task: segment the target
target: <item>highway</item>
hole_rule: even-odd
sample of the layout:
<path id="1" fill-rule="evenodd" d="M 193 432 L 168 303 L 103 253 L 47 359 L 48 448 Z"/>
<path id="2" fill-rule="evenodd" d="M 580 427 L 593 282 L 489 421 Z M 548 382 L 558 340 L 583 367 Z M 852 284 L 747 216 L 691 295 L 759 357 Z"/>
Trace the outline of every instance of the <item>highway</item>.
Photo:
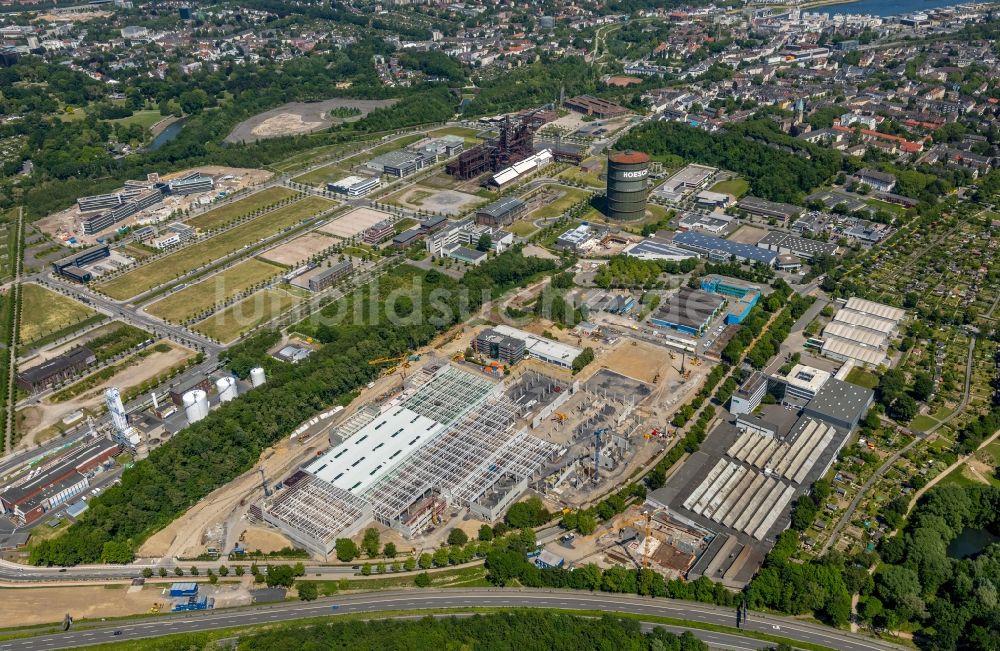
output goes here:
<path id="1" fill-rule="evenodd" d="M 379 592 L 321 599 L 313 602 L 288 602 L 229 610 L 193 612 L 143 617 L 120 623 L 106 623 L 97 627 L 0 642 L 0 651 L 30 651 L 79 647 L 175 634 L 272 623 L 334 614 L 365 613 L 406 610 L 486 607 L 567 609 L 627 613 L 643 616 L 666 617 L 719 626 L 735 627 L 735 610 L 710 605 L 681 601 L 574 591 L 481 589 L 437 589 Z M 793 619 L 751 612 L 745 626 L 747 630 L 779 636 L 843 651 L 896 651 L 904 647 L 875 639 Z M 743 650 L 760 648 L 763 643 L 733 634 L 691 629 L 693 633 L 714 648 Z"/>

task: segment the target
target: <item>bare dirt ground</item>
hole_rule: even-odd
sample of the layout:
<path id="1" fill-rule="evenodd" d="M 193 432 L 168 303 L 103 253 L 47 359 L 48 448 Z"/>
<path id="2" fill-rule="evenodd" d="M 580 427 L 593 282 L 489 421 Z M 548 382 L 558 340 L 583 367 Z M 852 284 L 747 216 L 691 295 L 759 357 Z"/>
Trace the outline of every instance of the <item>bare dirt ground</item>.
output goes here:
<path id="1" fill-rule="evenodd" d="M 365 207 L 361 207 L 348 212 L 319 228 L 319 231 L 344 239 L 348 239 L 364 231 L 373 225 L 389 217 L 388 213 Z"/>
<path id="2" fill-rule="evenodd" d="M 21 442 L 21 446 L 30 446 L 35 444 L 35 436 L 40 432 L 59 423 L 63 417 L 81 409 L 94 409 L 103 403 L 103 390 L 116 385 L 124 392 L 130 387 L 140 384 L 153 377 L 158 373 L 191 357 L 194 353 L 188 349 L 180 347 L 175 344 L 170 344 L 171 350 L 165 353 L 153 353 L 137 364 L 130 366 L 76 398 L 65 402 L 55 403 L 44 401 L 40 407 L 29 407 L 20 411 L 24 413 L 22 424 L 25 429 L 25 435 Z"/>
<path id="3" fill-rule="evenodd" d="M 413 209 L 422 209 L 449 215 L 457 215 L 469 208 L 484 201 L 481 197 L 453 190 L 437 190 L 415 185 L 391 197 L 400 204 Z"/>
<path id="4" fill-rule="evenodd" d="M 623 337 L 616 346 L 599 360 L 600 365 L 623 375 L 648 383 L 654 383 L 654 379 L 659 374 L 662 380 L 668 380 L 671 374 L 675 376 L 679 375 L 676 370 L 671 367 L 672 360 L 663 348 Z M 680 364 L 679 359 L 676 364 Z"/>
<path id="5" fill-rule="evenodd" d="M 68 612 L 74 619 L 95 619 L 145 613 L 156 603 L 162 604 L 167 600 L 156 586 L 151 585 L 137 592 L 128 592 L 128 585 L 117 585 L 110 587 L 94 586 L 28 588 L 7 588 L 0 590 L 0 621 L 26 626 L 56 622 L 60 622 Z"/>
<path id="6" fill-rule="evenodd" d="M 254 551 L 258 550 L 264 553 L 276 552 L 286 547 L 296 547 L 293 543 L 280 533 L 275 530 L 257 526 L 250 526 L 246 528 L 243 544 L 247 550 Z"/>
<path id="7" fill-rule="evenodd" d="M 544 259 L 557 259 L 559 257 L 545 249 L 533 244 L 526 245 L 521 253 L 524 255 Z"/>
<path id="8" fill-rule="evenodd" d="M 396 100 L 356 100 L 339 98 L 313 103 L 293 102 L 257 115 L 237 125 L 224 141 L 231 143 L 249 142 L 282 136 L 304 134 L 341 123 L 360 119 L 375 109 L 392 105 Z M 337 108 L 358 108 L 362 113 L 346 118 L 339 118 L 331 115 L 330 111 Z"/>
<path id="9" fill-rule="evenodd" d="M 769 232 L 765 229 L 753 226 L 743 225 L 728 238 L 730 241 L 750 244 L 754 244 L 764 237 Z"/>
<path id="10" fill-rule="evenodd" d="M 146 220 L 166 220 L 172 212 L 198 207 L 198 200 L 203 197 L 214 197 L 221 192 L 231 193 L 248 187 L 256 186 L 271 178 L 273 174 L 265 170 L 219 166 L 202 166 L 163 175 L 160 181 L 167 181 L 193 171 L 197 171 L 216 177 L 216 186 L 208 192 L 179 196 L 173 195 L 100 232 L 85 236 L 80 228 L 81 213 L 76 204 L 67 209 L 48 215 L 36 222 L 36 227 L 59 242 L 73 235 L 80 245 L 87 246 L 95 243 L 96 239 L 113 233 L 119 227 L 133 225 Z M 211 208 L 207 204 L 204 209 Z"/>
<path id="11" fill-rule="evenodd" d="M 269 261 L 289 267 L 295 267 L 315 254 L 337 244 L 337 239 L 313 231 L 286 243 L 262 253 L 259 257 Z"/>
<path id="12" fill-rule="evenodd" d="M 260 476 L 258 468 L 262 468 L 271 482 L 285 477 L 289 471 L 317 452 L 326 449 L 326 440 L 314 440 L 308 446 L 290 445 L 287 439 L 264 451 L 262 458 L 254 468 L 228 484 L 214 491 L 165 528 L 148 539 L 137 552 L 140 557 L 194 557 L 205 553 L 207 545 L 203 540 L 203 535 L 206 530 L 225 522 L 229 524 L 231 530 L 246 528 L 241 517 L 249 505 L 260 493 Z"/>

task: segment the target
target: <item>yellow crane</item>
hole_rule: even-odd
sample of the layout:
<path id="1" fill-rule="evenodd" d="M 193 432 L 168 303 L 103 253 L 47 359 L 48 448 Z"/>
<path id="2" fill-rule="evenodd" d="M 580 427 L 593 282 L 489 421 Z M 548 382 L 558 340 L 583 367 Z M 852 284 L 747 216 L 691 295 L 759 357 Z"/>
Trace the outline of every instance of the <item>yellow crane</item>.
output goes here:
<path id="1" fill-rule="evenodd" d="M 621 528 L 632 526 L 640 522 L 645 522 L 644 535 L 640 551 L 642 558 L 641 563 L 642 569 L 648 569 L 649 565 L 651 532 L 652 511 L 646 511 L 640 515 L 626 521 Z"/>

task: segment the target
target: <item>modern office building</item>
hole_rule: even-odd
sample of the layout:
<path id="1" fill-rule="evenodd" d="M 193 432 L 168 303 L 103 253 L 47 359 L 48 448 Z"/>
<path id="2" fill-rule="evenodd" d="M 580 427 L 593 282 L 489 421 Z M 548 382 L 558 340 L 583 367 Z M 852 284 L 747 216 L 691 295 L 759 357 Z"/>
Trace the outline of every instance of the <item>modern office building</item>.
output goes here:
<path id="1" fill-rule="evenodd" d="M 390 220 L 386 219 L 378 222 L 364 231 L 363 240 L 366 244 L 372 245 L 376 245 L 381 243 L 393 236 L 394 232 L 394 223 Z"/>
<path id="2" fill-rule="evenodd" d="M 375 176 L 368 177 L 364 176 L 353 175 L 327 184 L 327 191 L 332 192 L 350 197 L 358 197 L 366 195 L 380 185 L 379 177 Z"/>
<path id="3" fill-rule="evenodd" d="M 478 334 L 472 343 L 476 352 L 488 358 L 501 361 L 508 365 L 513 365 L 521 361 L 525 356 L 526 347 L 523 339 L 513 337 L 498 333 L 492 329 L 485 329 Z"/>
<path id="4" fill-rule="evenodd" d="M 196 171 L 184 175 L 167 183 L 167 187 L 170 194 L 183 195 L 199 192 L 205 192 L 214 189 L 214 178 Z"/>
<path id="5" fill-rule="evenodd" d="M 753 412 L 761 403 L 767 392 L 767 377 L 759 371 L 754 371 L 746 381 L 732 394 L 730 406 L 730 412 L 735 415 L 746 414 Z"/>
<path id="6" fill-rule="evenodd" d="M 110 247 L 106 245 L 100 245 L 83 250 L 56 261 L 52 263 L 53 271 L 57 274 L 78 282 L 85 283 L 92 280 L 92 274 L 81 267 L 82 266 L 110 256 Z"/>
<path id="7" fill-rule="evenodd" d="M 318 292 L 328 288 L 340 280 L 350 275 L 353 268 L 352 260 L 348 259 L 336 263 L 309 279 L 308 284 L 310 290 L 314 292 Z"/>
<path id="8" fill-rule="evenodd" d="M 607 201 L 609 218 L 614 220 L 631 221 L 644 219 L 647 196 L 647 181 L 650 158 L 646 153 L 631 151 L 610 153 L 608 160 L 607 183 Z"/>
<path id="9" fill-rule="evenodd" d="M 808 401 L 813 399 L 827 382 L 831 379 L 831 373 L 823 370 L 800 364 L 796 364 L 785 377 L 778 378 L 786 384 L 785 399 L 795 398 L 801 401 Z"/>

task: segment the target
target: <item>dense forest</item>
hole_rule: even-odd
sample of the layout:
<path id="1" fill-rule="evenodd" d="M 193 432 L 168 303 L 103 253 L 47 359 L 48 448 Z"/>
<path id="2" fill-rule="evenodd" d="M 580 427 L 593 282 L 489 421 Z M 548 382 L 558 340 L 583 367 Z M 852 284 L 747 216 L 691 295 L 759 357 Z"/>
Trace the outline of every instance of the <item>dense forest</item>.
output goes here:
<path id="1" fill-rule="evenodd" d="M 641 125 L 631 131 L 619 141 L 618 148 L 644 151 L 654 157 L 668 155 L 679 156 L 688 161 L 724 168 L 736 172 L 748 180 L 752 195 L 770 200 L 793 203 L 800 202 L 804 195 L 828 181 L 841 169 L 841 155 L 833 149 L 824 148 L 801 141 L 782 132 L 772 120 L 764 118 L 727 126 L 725 133 L 712 133 L 680 123 L 670 122 L 654 122 Z"/>
<path id="2" fill-rule="evenodd" d="M 427 617 L 414 621 L 374 620 L 364 621 L 333 621 L 320 626 L 282 627 L 241 639 L 237 648 L 241 651 L 298 651 L 302 649 L 350 649 L 354 651 L 382 651 L 386 649 L 456 649 L 540 651 L 590 649 L 626 651 L 706 651 L 710 648 L 687 631 L 678 636 L 657 628 L 643 634 L 638 621 L 607 616 L 596 618 L 575 617 L 543 610 L 519 610 L 495 614 L 442 618 Z"/>
<path id="3" fill-rule="evenodd" d="M 168 524 L 203 497 L 252 467 L 262 452 L 315 413 L 334 404 L 346 404 L 354 397 L 356 389 L 375 378 L 381 369 L 368 365 L 367 360 L 406 353 L 428 343 L 435 335 L 487 301 L 556 267 L 553 261 L 521 256 L 520 248 L 509 250 L 468 273 L 460 282 L 436 271 L 402 266 L 381 277 L 372 301 L 348 297 L 327 307 L 303 328 L 314 328 L 326 346 L 305 361 L 293 366 L 276 361 L 265 353 L 279 339 L 276 332 L 263 333 L 230 349 L 230 368 L 243 378 L 253 366 L 264 365 L 269 382 L 212 412 L 207 418 L 187 428 L 122 474 L 122 483 L 91 499 L 89 511 L 61 536 L 41 543 L 32 549 L 31 563 L 42 565 L 72 565 L 84 562 L 131 562 L 136 548 L 153 533 Z M 398 297 L 393 304 L 394 319 L 381 311 L 390 293 Z M 351 311 L 355 304 L 363 304 L 363 315 Z"/>

